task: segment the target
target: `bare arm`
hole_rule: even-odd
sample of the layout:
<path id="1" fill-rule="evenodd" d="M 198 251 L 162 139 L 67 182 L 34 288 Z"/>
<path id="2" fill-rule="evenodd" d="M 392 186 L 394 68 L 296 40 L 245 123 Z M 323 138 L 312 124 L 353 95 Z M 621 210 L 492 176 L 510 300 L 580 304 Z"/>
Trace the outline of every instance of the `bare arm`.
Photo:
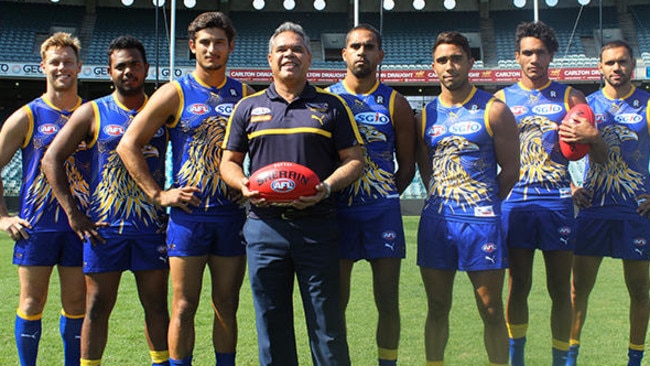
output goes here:
<path id="1" fill-rule="evenodd" d="M 195 187 L 183 187 L 164 191 L 155 180 L 151 173 L 141 150 L 151 139 L 159 128 L 167 122 L 172 120 L 176 114 L 180 99 L 174 86 L 170 82 L 159 89 L 150 99 L 145 108 L 136 115 L 121 140 L 116 150 L 133 179 L 149 197 L 162 206 L 169 206 L 178 207 L 188 212 L 192 212 L 188 205 L 196 206 L 200 204 L 200 199 L 193 194 L 199 190 Z"/>
<path id="2" fill-rule="evenodd" d="M 514 117 L 508 108 L 503 102 L 495 101 L 491 106 L 489 113 L 489 121 L 493 134 L 494 146 L 496 158 L 501 170 L 497 178 L 499 185 L 499 195 L 501 199 L 505 198 L 519 178 L 520 163 L 519 159 L 520 155 L 519 146 L 519 135 L 517 125 Z"/>
<path id="3" fill-rule="evenodd" d="M 423 123 L 421 114 L 416 115 L 416 159 L 418 168 L 422 181 L 425 186 L 426 190 L 428 191 L 432 173 L 432 168 L 428 153 L 428 148 L 425 143 L 423 139 L 422 130 L 422 125 Z"/>
<path id="4" fill-rule="evenodd" d="M 5 121 L 0 130 L 0 171 L 9 163 L 14 155 L 18 150 L 25 139 L 29 129 L 29 118 L 26 112 L 21 108 L 15 112 Z M 24 228 L 32 228 L 28 221 L 16 216 L 10 216 L 4 200 L 4 186 L 0 178 L 0 229 L 4 231 L 14 240 L 18 240 L 22 238 L 28 238 L 29 236 Z"/>
<path id="5" fill-rule="evenodd" d="M 221 177 L 231 188 L 241 191 L 242 195 L 256 205 L 263 205 L 267 201 L 263 198 L 259 197 L 259 191 L 248 191 L 248 178 L 244 175 L 243 165 L 245 153 L 228 150 L 224 150 L 219 169 L 220 169 Z"/>
<path id="6" fill-rule="evenodd" d="M 301 198 L 292 202 L 290 205 L 298 209 L 304 209 L 314 205 L 328 197 L 326 185 L 329 185 L 331 192 L 339 191 L 346 187 L 361 177 L 363 170 L 363 158 L 360 144 L 337 151 L 342 162 L 334 172 L 315 187 L 317 191 L 316 195 Z"/>
<path id="7" fill-rule="evenodd" d="M 575 121 L 580 123 L 564 123 L 560 125 L 559 134 L 560 138 L 569 143 L 587 143 L 591 145 L 589 156 L 591 160 L 597 163 L 602 164 L 607 161 L 608 149 L 597 128 L 589 123 L 586 118 L 578 117 L 574 117 Z M 582 92 L 572 88 L 570 98 L 570 106 L 572 107 L 578 104 L 588 104 Z"/>
<path id="8" fill-rule="evenodd" d="M 90 141 L 95 131 L 95 118 L 92 103 L 86 103 L 74 112 L 64 126 L 58 133 L 48 148 L 42 160 L 42 167 L 55 196 L 66 213 L 71 227 L 81 239 L 89 238 L 94 244 L 95 240 L 106 241 L 97 233 L 96 227 L 106 225 L 102 223 L 94 224 L 84 213 L 80 211 L 70 189 L 64 166 L 65 160 L 75 152 L 82 141 Z"/>
<path id="9" fill-rule="evenodd" d="M 403 96 L 399 94 L 395 100 L 395 115 L 393 119 L 396 141 L 396 157 L 398 165 L 398 169 L 395 175 L 397 188 L 400 195 L 406 189 L 413 179 L 415 171 L 415 121 L 412 109 L 409 104 Z"/>

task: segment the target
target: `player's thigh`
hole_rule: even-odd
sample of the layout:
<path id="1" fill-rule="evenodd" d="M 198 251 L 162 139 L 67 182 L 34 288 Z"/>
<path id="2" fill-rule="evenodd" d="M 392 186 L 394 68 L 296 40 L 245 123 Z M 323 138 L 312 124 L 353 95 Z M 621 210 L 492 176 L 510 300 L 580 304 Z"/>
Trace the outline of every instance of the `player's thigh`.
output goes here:
<path id="1" fill-rule="evenodd" d="M 212 297 L 214 302 L 218 303 L 238 298 L 239 292 L 242 285 L 246 267 L 246 256 L 242 255 L 234 256 L 218 256 L 210 255 L 208 261 L 208 265 L 210 270 L 212 283 Z"/>
<path id="2" fill-rule="evenodd" d="M 208 255 L 203 256 L 169 257 L 170 274 L 173 294 L 173 302 L 186 302 L 197 307 L 202 286 L 203 275 L 208 258 Z"/>

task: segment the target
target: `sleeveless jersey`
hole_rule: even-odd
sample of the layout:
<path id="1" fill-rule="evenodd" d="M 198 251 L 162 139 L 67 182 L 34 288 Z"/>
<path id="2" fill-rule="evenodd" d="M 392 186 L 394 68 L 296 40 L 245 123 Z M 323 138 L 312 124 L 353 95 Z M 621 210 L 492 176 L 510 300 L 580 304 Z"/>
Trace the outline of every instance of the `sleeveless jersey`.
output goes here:
<path id="1" fill-rule="evenodd" d="M 519 207 L 529 206 L 532 210 L 540 206 L 550 209 L 563 209 L 572 208 L 571 190 L 570 186 L 571 180 L 567 169 L 568 161 L 562 154 L 559 147 L 558 127 L 569 109 L 569 99 L 571 87 L 550 81 L 544 87 L 532 90 L 524 88 L 520 82 L 504 89 L 496 95 L 500 96 L 515 116 L 519 130 L 520 146 L 520 175 L 519 179 L 504 202 Z"/>
<path id="2" fill-rule="evenodd" d="M 222 154 L 222 144 L 228 120 L 234 106 L 246 93 L 245 85 L 234 79 L 227 77 L 223 84 L 217 87 L 212 87 L 202 83 L 192 73 L 174 81 L 180 100 L 176 119 L 168 125 L 172 147 L 173 187 L 194 186 L 201 191 L 195 194 L 201 199 L 201 205 L 193 209 L 193 215 L 204 216 L 217 215 L 225 207 L 235 208 L 239 207 L 235 200 L 234 193 L 220 177 L 219 164 Z M 172 212 L 178 209 L 172 208 Z"/>
<path id="3" fill-rule="evenodd" d="M 29 131 L 21 148 L 22 158 L 22 184 L 20 196 L 20 216 L 31 224 L 35 231 L 54 232 L 71 231 L 66 214 L 56 199 L 42 169 L 41 160 L 46 150 L 58 132 L 67 121 L 74 110 L 83 103 L 81 98 L 72 110 L 63 110 L 59 109 L 43 96 L 34 100 L 23 107 L 29 118 Z M 64 166 L 70 188 L 75 199 L 82 212 L 87 212 L 89 197 L 89 157 L 85 143 L 82 143 L 76 152 L 65 161 Z"/>
<path id="4" fill-rule="evenodd" d="M 115 150 L 125 131 L 139 110 L 130 110 L 122 104 L 112 94 L 91 102 L 94 111 L 95 121 L 95 135 L 89 145 L 92 160 L 90 185 L 92 194 L 90 209 L 90 216 L 95 223 L 100 221 L 108 223 L 110 228 L 115 229 L 121 234 L 137 234 L 141 235 L 156 234 L 163 225 L 165 212 L 163 208 L 155 204 L 133 180 Z M 164 186 L 164 162 L 167 145 L 167 136 L 165 127 L 161 127 L 155 134 L 151 141 L 143 147 L 142 151 L 153 177 L 159 185 Z M 146 105 L 146 100 L 141 109 Z"/>
<path id="5" fill-rule="evenodd" d="M 356 206 L 387 199 L 395 199 L 399 198 L 394 176 L 395 168 L 394 154 L 395 150 L 395 134 L 393 122 L 394 103 L 397 92 L 384 84 L 378 83 L 366 94 L 355 94 L 347 89 L 342 81 L 327 88 L 330 92 L 340 95 L 346 102 L 353 114 L 364 142 L 362 146 L 364 157 L 364 171 L 362 177 L 337 194 L 337 203 L 339 207 Z"/>
<path id="6" fill-rule="evenodd" d="M 466 218 L 470 217 L 481 218 L 500 216 L 500 200 L 498 196 L 497 166 L 491 129 L 489 123 L 488 111 L 494 99 L 491 94 L 473 87 L 472 91 L 464 102 L 458 106 L 446 106 L 437 98 L 427 104 L 422 113 L 423 140 L 428 149 L 429 158 L 432 163 L 432 173 L 428 196 L 424 209 L 430 213 L 453 217 Z"/>
<path id="7" fill-rule="evenodd" d="M 613 99 L 606 96 L 602 90 L 593 93 L 586 99 L 594 112 L 598 128 L 609 149 L 607 164 L 598 164 L 588 161 L 585 173 L 584 188 L 593 191 L 592 206 L 588 209 L 582 210 L 581 214 L 585 213 L 606 218 L 639 217 L 636 211 L 638 205 L 636 196 L 645 193 L 650 193 L 650 180 L 648 171 L 650 150 L 650 141 L 648 125 L 650 120 L 650 94 L 634 87 L 630 94 L 620 99 Z M 597 208 L 608 208 L 601 211 Z"/>

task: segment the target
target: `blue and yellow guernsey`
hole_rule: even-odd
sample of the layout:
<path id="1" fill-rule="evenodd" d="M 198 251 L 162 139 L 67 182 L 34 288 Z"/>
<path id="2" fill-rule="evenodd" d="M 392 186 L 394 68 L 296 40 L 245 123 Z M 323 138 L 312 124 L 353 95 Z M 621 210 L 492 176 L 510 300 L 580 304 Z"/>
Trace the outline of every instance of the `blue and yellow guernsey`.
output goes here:
<path id="1" fill-rule="evenodd" d="M 222 85 L 214 87 L 204 84 L 191 73 L 174 82 L 180 98 L 179 108 L 175 120 L 168 124 L 172 146 L 173 166 L 173 187 L 193 186 L 199 188 L 200 192 L 196 194 L 201 200 L 201 206 L 193 209 L 193 217 L 210 216 L 225 214 L 224 208 L 239 209 L 235 194 L 220 177 L 219 166 L 222 154 L 222 145 L 229 117 L 235 104 L 246 95 L 246 86 L 237 80 L 227 77 Z M 172 208 L 172 215 L 180 209 Z"/>
<path id="2" fill-rule="evenodd" d="M 439 215 L 462 219 L 474 218 L 478 220 L 491 219 L 500 215 L 499 185 L 497 179 L 497 164 L 494 151 L 493 134 L 490 128 L 488 111 L 495 99 L 491 94 L 473 87 L 472 91 L 460 105 L 451 106 L 443 105 L 438 97 L 426 105 L 422 112 L 422 134 L 432 166 L 432 173 L 427 200 L 422 214 Z"/>
<path id="3" fill-rule="evenodd" d="M 42 169 L 41 160 L 47 148 L 59 131 L 67 121 L 74 110 L 81 105 L 83 100 L 79 99 L 77 105 L 70 110 L 62 110 L 54 106 L 46 97 L 42 96 L 27 104 L 23 108 L 29 119 L 29 131 L 21 147 L 22 159 L 22 178 L 23 182 L 20 195 L 20 216 L 31 223 L 34 231 L 43 232 L 52 232 L 71 231 L 66 214 L 56 199 Z M 65 161 L 64 167 L 72 194 L 78 205 L 84 213 L 87 209 L 89 200 L 89 157 L 85 144 L 82 143 L 77 151 Z"/>
<path id="4" fill-rule="evenodd" d="M 340 95 L 347 103 L 353 114 L 364 143 L 362 146 L 364 155 L 364 171 L 361 178 L 337 194 L 337 206 L 343 207 L 364 205 L 382 200 L 399 198 L 394 176 L 395 168 L 394 154 L 395 150 L 395 132 L 393 123 L 394 103 L 397 92 L 391 88 L 378 82 L 367 94 L 356 94 L 347 88 L 342 81 L 327 88 L 330 92 Z"/>
<path id="5" fill-rule="evenodd" d="M 646 193 L 650 193 L 650 179 L 648 170 L 650 151 L 649 125 L 650 121 L 650 94 L 634 87 L 628 95 L 620 99 L 613 99 L 609 97 L 601 90 L 590 95 L 587 100 L 595 115 L 598 128 L 608 147 L 608 158 L 606 164 L 600 164 L 588 162 L 585 172 L 584 188 L 593 191 L 593 195 L 591 207 L 580 211 L 580 215 L 585 215 L 593 217 L 625 219 L 629 217 L 638 217 L 637 208 L 637 196 Z"/>
<path id="6" fill-rule="evenodd" d="M 90 186 L 92 194 L 90 209 L 90 216 L 94 222 L 107 222 L 110 228 L 120 234 L 146 235 L 158 233 L 163 226 L 165 211 L 146 195 L 131 177 L 115 150 L 124 133 L 139 110 L 130 110 L 115 99 L 114 94 L 92 101 L 95 119 L 95 135 L 88 145 L 91 156 L 91 175 Z M 142 148 L 143 155 L 156 182 L 162 186 L 164 182 L 164 162 L 168 138 L 165 127 L 161 127 L 149 143 Z"/>
<path id="7" fill-rule="evenodd" d="M 515 117 L 518 125 L 520 142 L 520 175 L 519 180 L 512 189 L 504 204 L 511 204 L 520 207 L 528 206 L 532 210 L 542 207 L 555 210 L 566 209 L 572 209 L 571 188 L 571 180 L 567 169 L 568 161 L 562 154 L 559 148 L 558 128 L 570 107 L 570 99 L 571 87 L 550 81 L 546 85 L 538 89 L 528 89 L 517 83 L 498 92 L 496 96 L 506 103 Z"/>

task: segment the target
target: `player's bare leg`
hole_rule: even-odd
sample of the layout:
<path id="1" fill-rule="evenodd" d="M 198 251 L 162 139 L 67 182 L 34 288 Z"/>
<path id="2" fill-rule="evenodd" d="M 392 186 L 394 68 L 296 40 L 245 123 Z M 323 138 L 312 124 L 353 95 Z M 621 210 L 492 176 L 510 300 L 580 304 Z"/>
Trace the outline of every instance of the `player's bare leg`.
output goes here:
<path id="1" fill-rule="evenodd" d="M 373 272 L 373 289 L 375 302 L 378 312 L 378 323 L 376 333 L 376 341 L 380 352 L 395 353 L 395 358 L 399 346 L 400 330 L 399 291 L 399 283 L 401 263 L 401 258 L 380 258 L 371 260 L 371 264 Z"/>
<path id="2" fill-rule="evenodd" d="M 502 293 L 505 275 L 505 270 L 488 270 L 484 271 L 478 271 L 468 272 L 468 275 L 473 285 L 475 292 L 475 298 L 479 312 L 484 324 L 484 341 L 489 360 L 492 364 L 507 365 L 509 360 L 508 343 L 508 334 L 505 322 L 505 318 L 503 306 Z"/>
<path id="3" fill-rule="evenodd" d="M 649 261 L 623 260 L 624 277 L 630 298 L 630 304 L 629 319 L 630 323 L 629 340 L 629 349 L 628 354 L 630 359 L 628 365 L 640 365 L 644 352 L 644 348 L 649 317 L 650 302 L 649 297 Z"/>
<path id="4" fill-rule="evenodd" d="M 453 286 L 456 271 L 430 269 L 421 266 L 420 270 L 427 296 L 428 310 L 425 325 L 425 350 L 427 362 L 436 361 L 443 361 L 445 348 L 449 337 L 449 314 L 451 309 Z"/>
<path id="5" fill-rule="evenodd" d="M 86 303 L 87 312 L 83 324 L 81 338 L 81 358 L 85 360 L 101 360 L 104 351 L 107 343 L 109 318 L 117 298 L 117 293 L 121 277 L 121 272 L 105 272 L 103 273 L 94 273 L 86 274 L 86 286 L 87 290 Z"/>
<path id="6" fill-rule="evenodd" d="M 167 340 L 168 336 L 169 316 L 167 301 L 168 276 L 169 270 L 147 270 L 134 272 L 137 283 L 139 298 L 144 310 L 145 320 L 145 335 L 150 351 L 168 351 Z"/>
<path id="7" fill-rule="evenodd" d="M 570 341 L 571 347 L 569 354 L 569 359 L 566 365 L 574 365 L 577 358 L 581 332 L 586 320 L 589 296 L 594 287 L 600 265 L 602 262 L 603 257 L 574 255 L 573 262 L 572 302 L 572 320 Z"/>

